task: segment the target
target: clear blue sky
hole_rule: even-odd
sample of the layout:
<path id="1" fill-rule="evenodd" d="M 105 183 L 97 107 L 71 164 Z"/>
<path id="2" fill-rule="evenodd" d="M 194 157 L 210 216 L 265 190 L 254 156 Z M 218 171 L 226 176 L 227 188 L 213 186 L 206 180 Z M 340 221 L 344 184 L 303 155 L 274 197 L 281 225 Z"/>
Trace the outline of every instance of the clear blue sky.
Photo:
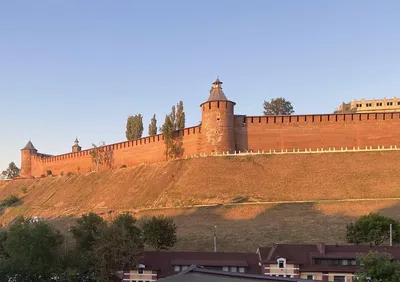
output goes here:
<path id="1" fill-rule="evenodd" d="M 144 115 L 145 133 L 152 114 L 156 114 L 160 125 L 172 105 L 180 100 L 184 102 L 188 126 L 195 125 L 200 121 L 200 103 L 206 100 L 212 82 L 219 74 L 228 98 L 237 102 L 236 114 L 261 115 L 263 101 L 282 95 L 291 101 L 297 113 L 330 113 L 343 101 L 349 101 L 355 98 L 374 98 L 400 96 L 400 1 L 337 0 L 325 1 L 254 0 L 144 1 L 77 1 L 23 1 L 0 1 L 0 168 L 4 169 L 11 160 L 20 165 L 20 150 L 30 138 L 39 151 L 52 154 L 69 152 L 76 136 L 85 149 L 101 141 L 111 143 L 125 140 L 126 117 L 139 112 Z"/>

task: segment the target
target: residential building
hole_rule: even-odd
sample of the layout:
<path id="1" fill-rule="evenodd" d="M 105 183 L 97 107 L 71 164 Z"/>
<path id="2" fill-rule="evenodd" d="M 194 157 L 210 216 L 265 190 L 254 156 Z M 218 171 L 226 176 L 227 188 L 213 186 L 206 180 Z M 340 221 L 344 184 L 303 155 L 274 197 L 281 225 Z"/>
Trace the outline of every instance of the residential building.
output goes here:
<path id="1" fill-rule="evenodd" d="M 123 273 L 123 280 L 129 282 L 138 282 L 153 281 L 173 275 L 185 270 L 192 265 L 197 265 L 209 270 L 220 271 L 228 273 L 257 274 L 261 274 L 261 268 L 258 257 L 256 253 L 235 253 L 213 252 L 145 252 L 141 258 L 137 269 L 131 270 L 125 270 Z"/>
<path id="2" fill-rule="evenodd" d="M 306 282 L 311 280 L 299 279 L 285 278 L 251 274 L 226 272 L 223 271 L 211 270 L 205 268 L 192 265 L 185 270 L 179 273 L 169 277 L 159 280 L 165 282 L 213 282 L 236 282 L 240 281 L 253 282 L 259 282 L 263 281 L 270 282 Z"/>
<path id="3" fill-rule="evenodd" d="M 356 264 L 356 259 L 361 256 L 373 251 L 384 253 L 389 253 L 396 259 L 400 259 L 400 246 L 391 246 L 347 245 L 326 245 L 322 244 L 274 244 L 268 247 L 260 247 L 257 251 L 262 266 L 262 270 L 265 275 L 280 277 L 302 278 L 306 279 L 339 282 L 351 282 L 355 281 Z"/>
<path id="4" fill-rule="evenodd" d="M 349 103 L 343 103 L 339 107 L 335 112 L 336 114 L 351 113 L 360 113 L 383 112 L 400 112 L 400 98 L 396 98 L 389 99 L 383 98 L 385 99 L 377 99 L 367 100 L 363 99 L 359 100 L 354 100 Z"/>

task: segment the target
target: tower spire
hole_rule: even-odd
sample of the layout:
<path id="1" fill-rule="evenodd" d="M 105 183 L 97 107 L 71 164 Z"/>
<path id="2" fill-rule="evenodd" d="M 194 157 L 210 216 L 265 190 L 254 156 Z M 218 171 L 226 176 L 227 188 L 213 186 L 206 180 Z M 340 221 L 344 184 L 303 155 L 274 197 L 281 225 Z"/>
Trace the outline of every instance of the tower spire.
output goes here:
<path id="1" fill-rule="evenodd" d="M 77 152 L 81 151 L 81 146 L 79 146 L 79 142 L 77 136 L 74 142 L 74 146 L 72 146 L 72 152 Z"/>
<path id="2" fill-rule="evenodd" d="M 218 75 L 216 79 L 212 84 L 212 86 L 210 91 L 210 95 L 208 101 L 226 101 L 228 100 L 224 93 L 222 89 L 222 84 L 224 83 L 220 81 L 219 77 Z"/>

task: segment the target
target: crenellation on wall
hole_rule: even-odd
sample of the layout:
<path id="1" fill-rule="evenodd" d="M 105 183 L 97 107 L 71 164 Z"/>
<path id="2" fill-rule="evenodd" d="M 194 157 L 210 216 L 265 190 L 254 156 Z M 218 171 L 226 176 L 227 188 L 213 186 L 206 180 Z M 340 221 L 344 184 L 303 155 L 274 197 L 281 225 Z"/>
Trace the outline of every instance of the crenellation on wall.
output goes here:
<path id="1" fill-rule="evenodd" d="M 337 123 L 375 120 L 376 121 L 381 121 L 387 120 L 400 119 L 400 112 L 391 113 L 387 112 L 383 113 L 365 113 L 343 114 L 318 114 L 298 115 L 276 116 L 246 116 L 240 115 L 243 119 L 243 123 L 247 123 L 254 124 L 252 123 L 263 124 L 279 124 L 302 123 Z"/>

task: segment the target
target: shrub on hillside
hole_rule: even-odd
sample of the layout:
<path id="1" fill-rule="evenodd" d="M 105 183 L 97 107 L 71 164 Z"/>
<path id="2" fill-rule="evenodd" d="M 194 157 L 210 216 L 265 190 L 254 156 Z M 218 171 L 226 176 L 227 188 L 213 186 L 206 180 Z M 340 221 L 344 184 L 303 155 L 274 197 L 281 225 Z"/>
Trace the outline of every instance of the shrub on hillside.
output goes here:
<path id="1" fill-rule="evenodd" d="M 64 172 L 62 170 L 60 173 L 60 176 L 64 176 Z"/>
<path id="2" fill-rule="evenodd" d="M 121 168 L 126 168 L 128 166 L 124 165 L 121 165 L 120 169 Z"/>
<path id="3" fill-rule="evenodd" d="M 69 172 L 68 171 L 67 176 L 71 176 L 75 174 L 71 172 Z"/>
<path id="4" fill-rule="evenodd" d="M 39 177 L 44 178 L 46 177 L 45 174 L 43 174 Z"/>
<path id="5" fill-rule="evenodd" d="M 52 171 L 51 170 L 47 170 L 46 173 L 47 176 L 51 176 L 52 175 Z"/>
<path id="6" fill-rule="evenodd" d="M 249 201 L 249 197 L 245 196 L 239 196 L 235 197 L 232 201 L 234 203 L 244 203 Z"/>
<path id="7" fill-rule="evenodd" d="M 25 185 L 21 187 L 21 191 L 25 194 L 27 193 L 27 187 Z"/>
<path id="8" fill-rule="evenodd" d="M 1 202 L 1 206 L 7 207 L 11 206 L 19 201 L 21 199 L 18 196 L 14 195 L 10 195 L 8 196 L 4 199 Z"/>

